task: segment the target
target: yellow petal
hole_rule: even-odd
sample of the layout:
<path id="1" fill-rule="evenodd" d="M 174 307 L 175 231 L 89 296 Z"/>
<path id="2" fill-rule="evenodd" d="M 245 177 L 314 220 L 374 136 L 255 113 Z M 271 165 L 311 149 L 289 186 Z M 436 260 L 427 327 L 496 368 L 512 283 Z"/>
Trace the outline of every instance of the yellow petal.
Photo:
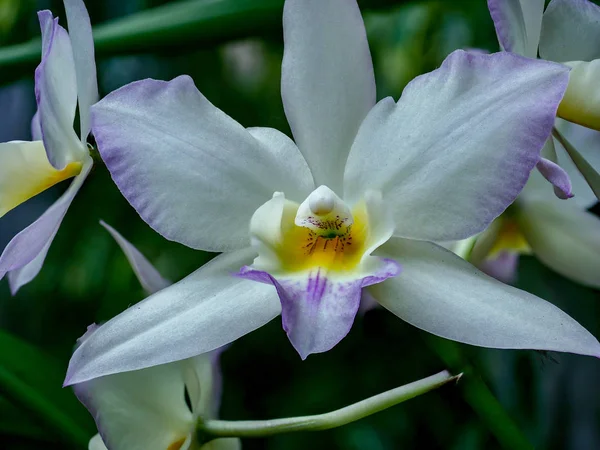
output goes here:
<path id="1" fill-rule="evenodd" d="M 49 163 L 42 141 L 31 142 L 19 141 L 0 143 L 0 217 L 15 207 L 27 200 L 59 182 L 75 176 L 81 172 L 82 162 L 71 162 L 62 170 L 57 170 Z"/>
<path id="2" fill-rule="evenodd" d="M 577 61 L 564 63 L 572 68 L 569 79 L 569 83 L 564 97 L 558 108 L 558 116 L 571 122 L 579 124 L 592 129 L 600 130 L 600 60 L 597 59 L 590 62 Z"/>

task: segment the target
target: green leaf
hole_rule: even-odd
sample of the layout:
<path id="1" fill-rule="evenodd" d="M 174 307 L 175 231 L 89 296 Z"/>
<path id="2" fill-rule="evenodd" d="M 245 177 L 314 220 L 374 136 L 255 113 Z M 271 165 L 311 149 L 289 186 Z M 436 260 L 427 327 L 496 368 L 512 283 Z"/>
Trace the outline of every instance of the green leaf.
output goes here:
<path id="1" fill-rule="evenodd" d="M 0 394 L 6 398 L 9 402 L 25 410 L 51 433 L 62 440 L 81 448 L 87 448 L 88 441 L 95 431 L 91 417 L 85 409 L 78 401 L 70 389 L 63 389 L 64 369 L 58 362 L 32 345 L 0 329 Z"/>
<path id="2" fill-rule="evenodd" d="M 167 4 L 123 17 L 94 27 L 94 36 L 95 48 L 97 56 L 171 49 L 181 50 L 216 44 L 229 40 L 253 36 L 266 36 L 273 35 L 281 39 L 282 16 L 284 0 L 187 0 Z M 8 76 L 15 78 L 31 70 L 40 62 L 41 39 L 37 38 L 24 43 L 8 47 L 0 48 L 0 66 L 2 70 L 1 81 L 5 81 Z M 359 3 L 365 8 L 378 8 L 399 4 L 398 0 L 368 0 Z"/>

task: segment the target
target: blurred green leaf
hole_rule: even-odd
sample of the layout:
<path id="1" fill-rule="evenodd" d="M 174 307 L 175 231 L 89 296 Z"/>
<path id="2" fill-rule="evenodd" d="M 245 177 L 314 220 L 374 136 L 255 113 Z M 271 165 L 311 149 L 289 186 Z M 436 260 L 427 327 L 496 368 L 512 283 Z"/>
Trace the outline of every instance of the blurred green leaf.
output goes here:
<path id="1" fill-rule="evenodd" d="M 281 35 L 282 15 L 284 0 L 187 0 L 167 4 L 123 17 L 94 27 L 94 38 L 96 54 L 100 56 L 126 53 L 163 50 L 167 48 L 183 49 L 216 44 L 224 41 L 251 36 Z M 39 37 L 27 42 L 0 49 L 0 67 L 4 72 L 0 80 L 4 82 L 32 69 L 39 62 L 41 43 Z M 361 6 L 378 8 L 400 3 L 407 0 L 368 0 L 361 2 Z"/>
<path id="2" fill-rule="evenodd" d="M 508 450 L 533 450 L 533 446 L 517 426 L 474 368 L 462 354 L 461 346 L 455 342 L 430 335 L 426 337 L 426 343 L 438 355 L 451 371 L 461 371 L 465 374 L 459 387 L 465 400 L 471 407 L 504 448 Z"/>
<path id="3" fill-rule="evenodd" d="M 89 415 L 70 390 L 61 388 L 64 375 L 64 370 L 59 363 L 33 346 L 1 330 L 0 332 L 0 394 L 13 404 L 21 407 L 26 410 L 42 424 L 48 427 L 48 434 L 54 435 L 62 440 L 82 448 L 86 446 L 94 431 L 93 423 Z"/>
<path id="4" fill-rule="evenodd" d="M 33 438 L 37 440 L 48 440 L 48 433 L 36 422 L 32 420 L 25 410 L 20 409 L 15 406 L 6 398 L 0 397 L 0 434 L 18 435 Z"/>

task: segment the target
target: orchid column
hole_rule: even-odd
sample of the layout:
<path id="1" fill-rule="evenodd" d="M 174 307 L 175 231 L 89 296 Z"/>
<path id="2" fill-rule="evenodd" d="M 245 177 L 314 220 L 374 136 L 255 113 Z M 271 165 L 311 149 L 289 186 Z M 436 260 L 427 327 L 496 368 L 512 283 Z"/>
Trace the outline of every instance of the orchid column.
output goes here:
<path id="1" fill-rule="evenodd" d="M 283 20 L 285 49 L 282 70 L 282 100 L 296 142 L 274 129 L 245 128 L 210 103 L 195 87 L 190 77 L 181 76 L 169 82 L 146 80 L 133 83 L 112 93 L 92 108 L 93 129 L 102 155 L 118 187 L 146 222 L 167 238 L 201 250 L 225 252 L 178 283 L 161 291 L 106 323 L 79 347 L 72 358 L 66 384 L 79 383 L 104 375 L 144 368 L 197 355 L 217 348 L 265 324 L 281 313 L 287 335 L 301 357 L 331 349 L 350 331 L 362 294 L 367 292 L 389 310 L 415 326 L 450 339 L 486 347 L 547 349 L 600 356 L 600 344 L 592 335 L 556 307 L 536 297 L 500 283 L 430 241 L 460 239 L 480 232 L 512 203 L 525 184 L 552 129 L 556 112 L 568 83 L 568 67 L 505 53 L 482 55 L 456 51 L 436 70 L 410 82 L 398 103 L 387 97 L 376 104 L 373 70 L 363 22 L 357 4 L 348 0 L 287 0 Z"/>

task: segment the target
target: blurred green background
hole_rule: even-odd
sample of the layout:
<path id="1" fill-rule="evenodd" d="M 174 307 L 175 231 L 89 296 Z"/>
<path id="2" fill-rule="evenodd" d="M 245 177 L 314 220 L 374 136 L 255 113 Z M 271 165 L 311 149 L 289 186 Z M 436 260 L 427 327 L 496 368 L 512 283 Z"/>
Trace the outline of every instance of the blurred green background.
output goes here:
<path id="1" fill-rule="evenodd" d="M 221 417 L 225 419 L 262 419 L 325 412 L 447 368 L 467 373 L 458 386 L 448 386 L 353 424 L 335 430 L 244 440 L 243 449 L 520 449 L 600 449 L 600 361 L 584 357 L 528 351 L 499 351 L 454 344 L 421 332 L 385 311 L 376 309 L 358 318 L 349 336 L 327 354 L 313 355 L 303 363 L 286 339 L 279 319 L 233 344 L 222 356 L 224 383 Z M 61 383 L 75 341 L 91 322 L 104 322 L 145 296 L 119 247 L 98 223 L 101 218 L 113 226 L 142 251 L 169 280 L 177 281 L 214 256 L 164 240 L 141 220 L 112 183 L 106 168 L 98 164 L 68 213 L 39 276 L 12 298 L 6 281 L 0 282 L 0 449 L 83 449 L 95 431 L 90 415 Z M 102 30 L 97 59 L 101 96 L 133 80 L 150 77 L 167 80 L 187 72 L 210 101 L 246 126 L 270 126 L 289 132 L 280 99 L 279 84 L 282 51 L 281 20 L 282 0 L 192 0 L 202 20 L 179 29 L 141 34 L 143 26 L 116 25 Z M 374 61 L 379 98 L 390 95 L 398 98 L 405 84 L 416 75 L 435 69 L 447 54 L 458 48 L 498 49 L 494 29 L 484 0 L 460 1 L 427 0 L 417 1 L 365 0 L 361 3 Z M 35 110 L 33 71 L 39 59 L 35 44 L 21 46 L 19 65 L 10 65 L 2 47 L 29 41 L 40 34 L 35 10 L 49 8 L 66 24 L 61 0 L 0 0 L 0 108 L 0 141 L 29 139 L 29 122 Z M 521 259 L 518 286 L 557 304 L 600 337 L 600 293 L 577 286 L 540 265 L 533 257 Z M 62 184 L 16 208 L 0 220 L 0 247 L 4 247 L 13 235 L 36 218 L 67 187 Z M 172 2 L 154 0 L 86 1 L 94 25 L 110 24 Z M 178 11 L 165 7 L 158 16 L 159 23 L 168 24 Z"/>

